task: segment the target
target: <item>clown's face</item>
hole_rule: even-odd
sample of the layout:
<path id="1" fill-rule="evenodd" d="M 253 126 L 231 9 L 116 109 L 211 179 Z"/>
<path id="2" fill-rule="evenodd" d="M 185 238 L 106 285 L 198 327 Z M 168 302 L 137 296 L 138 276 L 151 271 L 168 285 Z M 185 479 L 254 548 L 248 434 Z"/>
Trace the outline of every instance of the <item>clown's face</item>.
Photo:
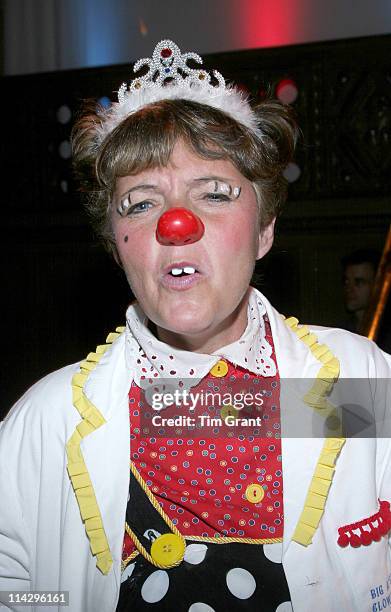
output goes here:
<path id="1" fill-rule="evenodd" d="M 273 222 L 260 233 L 259 208 L 252 184 L 227 160 L 205 160 L 194 153 L 181 142 L 177 142 L 168 166 L 146 170 L 134 176 L 121 177 L 117 181 L 112 210 L 112 223 L 118 255 L 134 294 L 149 319 L 156 324 L 159 339 L 173 346 L 187 350 L 209 353 L 238 339 L 246 329 L 248 290 L 256 259 L 261 258 L 270 249 L 273 239 Z M 173 207 L 186 208 L 200 218 L 205 227 L 203 236 L 195 243 L 176 246 L 161 244 L 156 237 L 156 229 L 161 214 Z"/>

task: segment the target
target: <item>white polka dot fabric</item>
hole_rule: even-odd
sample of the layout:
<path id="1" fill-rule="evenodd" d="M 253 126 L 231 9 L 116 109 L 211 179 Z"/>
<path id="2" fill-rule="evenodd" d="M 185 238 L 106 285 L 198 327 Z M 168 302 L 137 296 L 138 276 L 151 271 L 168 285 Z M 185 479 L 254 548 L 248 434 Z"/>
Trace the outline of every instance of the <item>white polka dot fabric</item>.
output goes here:
<path id="1" fill-rule="evenodd" d="M 126 581 L 132 575 L 135 565 L 135 563 L 130 563 L 124 570 L 121 575 L 121 583 Z"/>
<path id="2" fill-rule="evenodd" d="M 272 348 L 266 338 L 265 321 L 266 310 L 258 295 L 252 290 L 249 297 L 248 312 L 248 325 L 242 337 L 237 341 L 220 349 L 211 355 L 196 353 L 175 349 L 157 339 L 148 328 L 148 320 L 138 304 L 132 304 L 127 311 L 126 342 L 126 360 L 130 370 L 135 370 L 134 379 L 135 383 L 143 388 L 148 387 L 152 382 L 156 384 L 161 379 L 175 379 L 176 384 L 179 378 L 184 388 L 190 388 L 202 380 L 221 357 L 260 376 L 270 377 L 276 375 L 276 366 L 272 356 Z"/>
<path id="3" fill-rule="evenodd" d="M 248 599 L 254 592 L 256 588 L 256 582 L 254 578 L 250 572 L 242 568 L 237 567 L 232 569 L 227 573 L 226 578 L 227 587 L 232 594 L 239 599 Z"/>
<path id="4" fill-rule="evenodd" d="M 167 571 L 161 570 L 157 570 L 150 575 L 145 581 L 141 589 L 141 596 L 144 601 L 148 603 L 156 603 L 160 601 L 166 594 L 169 588 L 170 580 Z"/>
<path id="5" fill-rule="evenodd" d="M 116 612 L 138 611 L 154 609 L 160 612 L 217 612 L 236 611 L 257 612 L 293 612 L 290 596 L 279 556 L 281 549 L 280 545 L 263 546 L 263 552 L 268 549 L 268 555 L 262 556 L 262 547 L 243 544 L 235 545 L 219 545 L 188 542 L 183 562 L 178 567 L 162 570 L 148 565 L 142 557 L 138 556 L 131 569 L 122 580 L 120 600 Z M 129 575 L 136 578 L 128 580 Z M 270 554 L 272 548 L 277 549 Z"/>
<path id="6" fill-rule="evenodd" d="M 201 543 L 197 544 L 191 544 L 186 547 L 184 558 L 185 561 L 191 564 L 196 565 L 200 563 L 204 560 L 206 553 L 208 547 L 204 544 Z"/>
<path id="7" fill-rule="evenodd" d="M 267 559 L 275 563 L 282 563 L 282 542 L 280 543 L 268 544 L 264 544 L 263 547 L 263 551 Z"/>
<path id="8" fill-rule="evenodd" d="M 276 612 L 293 612 L 293 608 L 291 602 L 289 601 L 285 601 L 287 602 L 283 602 L 276 608 Z"/>

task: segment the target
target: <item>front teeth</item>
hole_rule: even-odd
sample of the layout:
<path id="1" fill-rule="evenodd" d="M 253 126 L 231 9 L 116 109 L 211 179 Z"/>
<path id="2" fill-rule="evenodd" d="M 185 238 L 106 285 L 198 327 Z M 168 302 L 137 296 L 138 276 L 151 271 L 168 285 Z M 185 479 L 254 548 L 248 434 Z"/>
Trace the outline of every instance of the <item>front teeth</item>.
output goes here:
<path id="1" fill-rule="evenodd" d="M 171 274 L 174 276 L 178 276 L 184 273 L 189 274 L 194 274 L 195 272 L 195 268 L 191 267 L 186 267 L 182 268 L 174 268 L 171 270 Z"/>

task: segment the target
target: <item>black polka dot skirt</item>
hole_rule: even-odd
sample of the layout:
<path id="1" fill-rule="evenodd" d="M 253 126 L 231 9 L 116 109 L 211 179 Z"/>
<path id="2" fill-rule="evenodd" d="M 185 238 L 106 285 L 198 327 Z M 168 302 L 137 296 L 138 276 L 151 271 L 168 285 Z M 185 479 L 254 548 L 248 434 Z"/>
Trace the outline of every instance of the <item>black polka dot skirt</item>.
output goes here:
<path id="1" fill-rule="evenodd" d="M 221 612 L 241 610 L 260 612 L 292 612 L 289 590 L 281 560 L 282 543 L 268 544 L 254 544 L 235 542 L 223 543 L 195 540 L 188 538 L 186 542 L 186 548 L 184 558 L 178 566 L 167 569 L 160 569 L 149 562 L 142 554 L 138 554 L 123 571 L 117 612 L 132 612 L 152 609 L 164 612 Z M 126 517 L 127 523 L 148 553 L 153 542 L 160 534 L 172 532 L 160 514 L 154 507 L 132 474 L 131 476 L 130 495 Z"/>
<path id="2" fill-rule="evenodd" d="M 221 612 L 241 610 L 263 612 L 291 612 L 290 596 L 282 565 L 268 559 L 263 551 L 263 545 L 242 544 L 238 543 L 218 544 L 187 541 L 186 556 L 179 566 L 166 570 L 156 568 L 140 555 L 125 570 L 126 579 L 122 582 L 117 610 L 119 612 L 144 610 L 153 608 L 160 611 L 171 612 Z M 280 547 L 276 544 L 267 546 Z"/>

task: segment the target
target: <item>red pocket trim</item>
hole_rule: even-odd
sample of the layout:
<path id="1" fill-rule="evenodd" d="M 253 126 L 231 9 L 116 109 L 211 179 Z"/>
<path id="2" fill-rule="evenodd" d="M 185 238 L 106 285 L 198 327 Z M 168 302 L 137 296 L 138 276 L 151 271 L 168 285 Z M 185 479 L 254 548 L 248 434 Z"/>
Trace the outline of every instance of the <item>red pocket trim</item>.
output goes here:
<path id="1" fill-rule="evenodd" d="M 337 542 L 339 546 L 344 547 L 349 545 L 355 548 L 364 545 L 369 545 L 374 541 L 378 541 L 390 531 L 391 527 L 391 518 L 390 503 L 387 501 L 379 501 L 380 506 L 378 512 L 369 517 L 348 525 L 343 526 L 338 529 L 339 536 Z"/>

